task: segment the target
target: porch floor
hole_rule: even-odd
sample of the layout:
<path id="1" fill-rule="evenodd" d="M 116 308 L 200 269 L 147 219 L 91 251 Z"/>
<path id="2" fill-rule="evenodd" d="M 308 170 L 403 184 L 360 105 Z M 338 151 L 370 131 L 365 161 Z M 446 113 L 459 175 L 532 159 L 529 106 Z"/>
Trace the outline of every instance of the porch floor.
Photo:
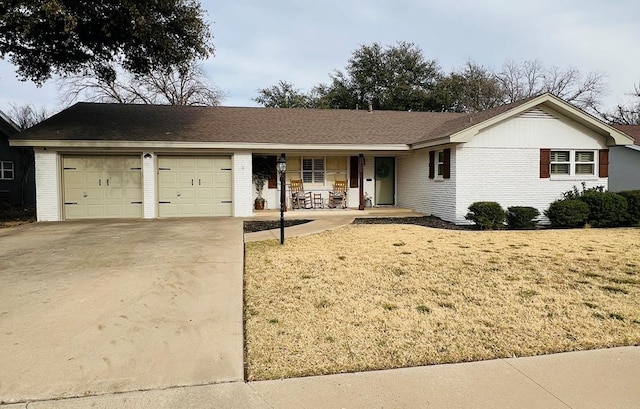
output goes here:
<path id="1" fill-rule="evenodd" d="M 330 217 L 348 217 L 355 218 L 378 217 L 417 217 L 428 216 L 425 214 L 416 212 L 411 209 L 396 207 L 373 207 L 360 210 L 356 208 L 348 208 L 344 209 L 338 208 L 310 209 L 301 209 L 289 210 L 284 213 L 284 219 L 312 219 Z M 280 219 L 280 209 L 269 209 L 267 210 L 254 211 L 254 216 L 246 219 L 250 220 L 265 220 Z"/>

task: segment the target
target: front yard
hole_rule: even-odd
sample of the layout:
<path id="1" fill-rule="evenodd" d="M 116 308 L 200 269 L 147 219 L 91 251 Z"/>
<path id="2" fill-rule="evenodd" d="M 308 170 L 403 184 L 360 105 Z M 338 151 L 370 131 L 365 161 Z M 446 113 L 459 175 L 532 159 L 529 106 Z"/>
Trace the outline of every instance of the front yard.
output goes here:
<path id="1" fill-rule="evenodd" d="M 640 229 L 596 229 L 486 232 L 441 230 L 409 225 L 352 225 L 310 236 L 288 239 L 284 247 L 276 241 L 246 243 L 245 294 L 246 362 L 249 380 L 269 379 L 542 354 L 565 351 L 640 344 Z"/>

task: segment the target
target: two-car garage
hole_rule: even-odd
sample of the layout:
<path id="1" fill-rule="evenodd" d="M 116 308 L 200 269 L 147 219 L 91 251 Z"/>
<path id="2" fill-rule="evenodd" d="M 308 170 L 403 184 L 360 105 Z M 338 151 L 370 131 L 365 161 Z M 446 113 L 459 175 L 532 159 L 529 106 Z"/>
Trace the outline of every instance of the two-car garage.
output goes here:
<path id="1" fill-rule="evenodd" d="M 63 218 L 68 219 L 109 218 L 142 218 L 144 210 L 144 189 L 147 184 L 151 185 L 157 205 L 155 211 L 157 217 L 192 217 L 229 216 L 233 215 L 232 202 L 232 161 L 230 156 L 188 156 L 166 155 L 157 157 L 154 175 L 144 175 L 141 155 L 78 155 L 70 154 L 62 156 L 62 168 Z"/>

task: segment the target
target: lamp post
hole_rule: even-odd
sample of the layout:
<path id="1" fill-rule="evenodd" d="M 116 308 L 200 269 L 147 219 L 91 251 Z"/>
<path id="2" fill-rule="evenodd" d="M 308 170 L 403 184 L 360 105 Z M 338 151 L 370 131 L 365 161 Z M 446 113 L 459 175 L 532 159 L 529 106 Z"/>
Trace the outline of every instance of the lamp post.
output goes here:
<path id="1" fill-rule="evenodd" d="M 285 194 L 285 182 L 286 162 L 285 155 L 286 154 L 282 153 L 277 162 L 277 170 L 280 176 L 280 183 L 281 187 L 280 194 L 280 244 L 283 245 L 284 243 L 284 208 L 286 199 Z"/>

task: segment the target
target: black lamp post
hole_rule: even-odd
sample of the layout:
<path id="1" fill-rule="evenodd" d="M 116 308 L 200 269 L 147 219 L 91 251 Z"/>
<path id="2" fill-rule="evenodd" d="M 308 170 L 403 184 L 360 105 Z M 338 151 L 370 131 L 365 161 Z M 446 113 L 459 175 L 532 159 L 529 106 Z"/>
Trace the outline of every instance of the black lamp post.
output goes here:
<path id="1" fill-rule="evenodd" d="M 285 188 L 285 183 L 286 163 L 285 154 L 283 153 L 279 158 L 277 162 L 277 170 L 280 176 L 280 183 L 281 187 L 280 194 L 280 242 L 282 246 L 284 243 L 284 208 L 286 199 L 285 194 L 286 186 Z"/>

